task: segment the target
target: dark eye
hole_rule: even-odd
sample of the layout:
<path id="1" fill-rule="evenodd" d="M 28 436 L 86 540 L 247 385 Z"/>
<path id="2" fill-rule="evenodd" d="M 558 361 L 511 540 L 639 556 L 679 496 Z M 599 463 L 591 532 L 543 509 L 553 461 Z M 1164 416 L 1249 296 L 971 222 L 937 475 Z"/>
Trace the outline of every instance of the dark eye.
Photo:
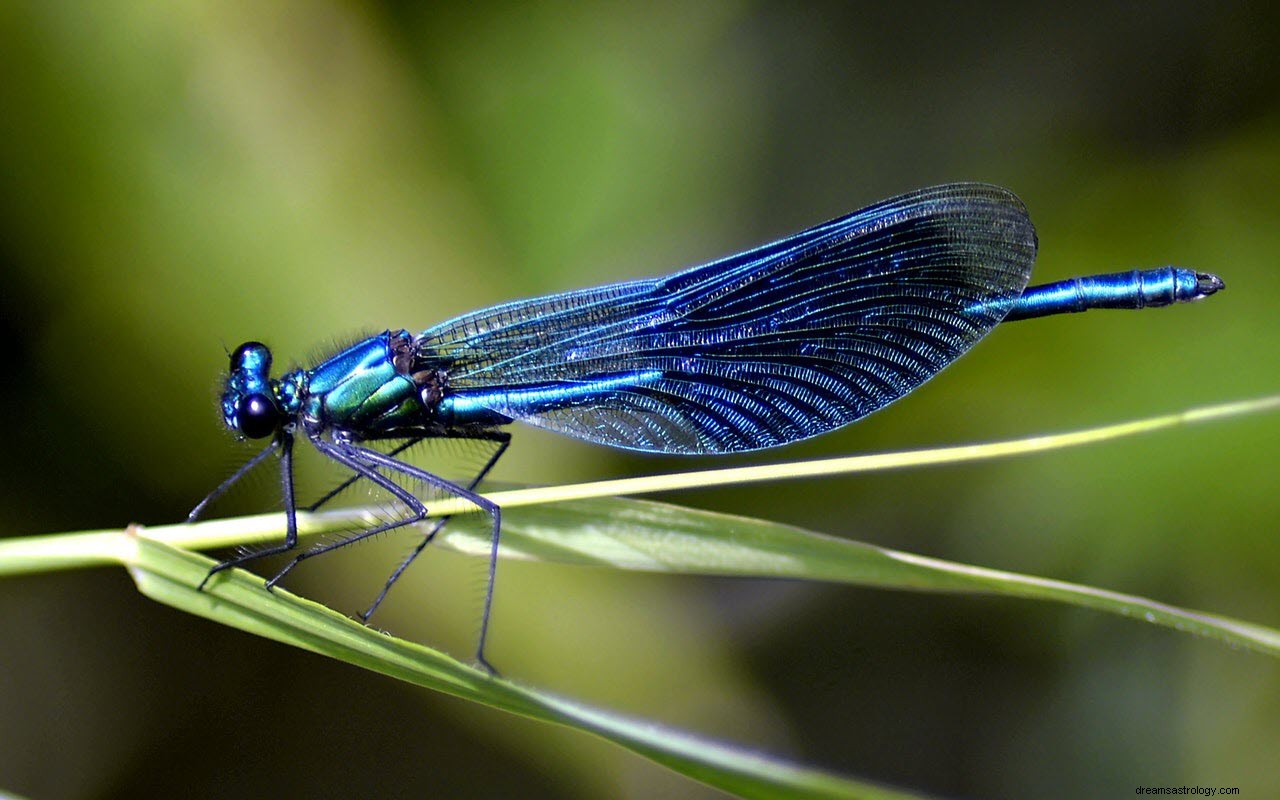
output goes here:
<path id="1" fill-rule="evenodd" d="M 234 350 L 230 357 L 231 368 L 233 372 L 243 369 L 264 374 L 270 369 L 271 361 L 270 349 L 260 342 L 250 341 L 242 344 Z"/>
<path id="2" fill-rule="evenodd" d="M 262 394 L 252 394 L 242 398 L 237 405 L 237 418 L 239 430 L 247 437 L 253 439 L 265 438 L 275 432 L 279 421 L 279 414 L 277 408 L 270 398 Z"/>

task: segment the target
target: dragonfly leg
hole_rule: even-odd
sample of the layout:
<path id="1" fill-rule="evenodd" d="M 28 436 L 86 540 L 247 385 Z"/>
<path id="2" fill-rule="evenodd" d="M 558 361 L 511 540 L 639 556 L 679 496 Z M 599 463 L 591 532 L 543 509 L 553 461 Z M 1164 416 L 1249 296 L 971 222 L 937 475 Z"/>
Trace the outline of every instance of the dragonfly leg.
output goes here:
<path id="1" fill-rule="evenodd" d="M 273 439 L 268 445 L 239 468 L 193 508 L 186 519 L 189 523 L 197 521 L 209 505 L 222 496 L 237 482 L 256 467 L 279 446 L 279 439 Z"/>
<path id="2" fill-rule="evenodd" d="M 413 493 L 399 485 L 370 465 L 368 455 L 375 451 L 348 444 L 332 444 L 316 438 L 313 443 L 320 452 L 356 473 L 354 480 L 366 479 L 390 493 L 411 510 L 407 516 L 387 522 L 301 553 L 265 583 L 271 589 L 304 560 L 336 550 L 394 529 L 419 522 L 426 517 L 427 508 Z M 390 457 L 391 462 L 398 464 L 402 463 Z"/>
<path id="3" fill-rule="evenodd" d="M 357 470 L 354 474 L 307 507 L 307 511 L 312 512 L 316 511 L 335 497 L 343 492 L 364 476 Z M 388 455 L 394 457 L 406 450 L 421 442 L 426 437 L 418 436 L 407 440 L 390 451 Z"/>
<path id="4" fill-rule="evenodd" d="M 367 623 L 385 599 L 391 588 L 405 571 L 431 542 L 442 528 L 450 521 L 452 517 L 444 517 L 436 522 L 420 542 L 393 572 L 377 597 L 365 612 L 359 616 Z M 467 437 L 497 442 L 498 448 L 465 488 L 472 493 L 485 478 L 508 448 L 511 438 L 508 432 L 494 431 Z M 494 587 L 498 537 L 500 526 L 495 519 L 492 540 L 489 571 L 481 633 L 482 644 L 486 634 Z M 479 662 L 492 672 L 492 667 L 482 658 L 483 646 L 477 654 Z"/>
<path id="5" fill-rule="evenodd" d="M 211 578 L 217 573 L 262 558 L 287 552 L 296 548 L 298 539 L 293 474 L 293 435 L 282 431 L 279 436 L 282 494 L 286 515 L 286 537 L 282 544 L 238 556 L 224 561 L 212 567 L 196 589 L 202 591 Z M 215 497 L 223 491 L 259 462 L 278 445 L 274 443 L 243 467 L 210 496 Z M 208 503 L 209 497 L 191 513 L 196 514 Z"/>
<path id="6" fill-rule="evenodd" d="M 398 490 L 406 491 L 376 472 L 377 468 L 390 470 L 427 484 L 454 495 L 476 506 L 489 515 L 492 521 L 490 558 L 487 585 L 476 657 L 478 664 L 491 674 L 496 674 L 496 669 L 483 657 L 492 605 L 493 590 L 501 525 L 501 515 L 499 506 L 468 488 L 376 451 L 350 444 L 334 445 L 323 443 L 326 448 L 339 448 L 359 459 L 369 470 L 368 478 L 386 480 Z M 459 438 L 477 438 L 500 442 L 500 447 L 482 472 L 487 472 L 505 450 L 510 436 L 503 432 L 488 432 Z M 352 538 L 333 544 L 328 550 L 342 546 L 358 539 Z M 366 531 L 359 534 L 359 540 L 373 534 Z M 397 527 L 407 523 L 399 522 L 389 527 Z M 472 487 L 478 482 L 479 477 L 472 482 Z M 314 551 L 303 556 L 315 555 Z M 384 587 L 384 595 L 390 587 Z"/>

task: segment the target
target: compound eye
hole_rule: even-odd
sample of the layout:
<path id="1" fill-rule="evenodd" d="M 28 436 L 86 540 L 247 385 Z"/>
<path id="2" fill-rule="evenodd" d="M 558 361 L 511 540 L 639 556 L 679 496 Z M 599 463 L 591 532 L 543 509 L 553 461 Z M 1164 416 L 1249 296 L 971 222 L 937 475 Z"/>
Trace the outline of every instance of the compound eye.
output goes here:
<path id="1" fill-rule="evenodd" d="M 244 369 L 254 372 L 266 373 L 270 369 L 271 361 L 271 354 L 269 348 L 260 342 L 250 341 L 242 344 L 233 351 L 230 357 L 231 369 L 234 372 Z"/>
<path id="2" fill-rule="evenodd" d="M 279 413 L 273 401 L 264 394 L 256 393 L 243 397 L 237 405 L 237 415 L 238 427 L 242 434 L 251 439 L 262 439 L 274 433 L 279 423 Z"/>

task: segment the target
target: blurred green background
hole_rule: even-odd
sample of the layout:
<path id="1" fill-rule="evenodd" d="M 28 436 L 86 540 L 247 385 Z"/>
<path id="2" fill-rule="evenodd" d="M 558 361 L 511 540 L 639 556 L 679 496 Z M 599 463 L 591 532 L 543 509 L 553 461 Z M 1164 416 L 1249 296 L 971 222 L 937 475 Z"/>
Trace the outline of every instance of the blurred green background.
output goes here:
<path id="1" fill-rule="evenodd" d="M 8 349 L 0 405 L 6 425 L 0 510 L 5 535 L 178 521 L 244 454 L 220 428 L 214 399 L 227 348 L 254 337 L 299 362 L 353 331 L 425 326 L 478 306 L 596 283 L 654 275 L 739 250 L 911 188 L 962 178 L 1006 184 L 1024 197 L 1041 234 L 1036 280 L 1174 262 L 1222 273 L 1229 291 L 1202 305 L 1141 314 L 1099 313 L 1003 326 L 957 365 L 890 410 L 822 439 L 735 462 L 634 457 L 521 428 L 497 478 L 543 483 L 983 440 L 1061 430 L 1277 391 L 1280 222 L 1280 15 L 1271 4 L 1131 4 L 1071 10 L 1015 4 L 680 4 L 423 7 L 408 3 L 7 3 L 0 4 L 0 325 Z M 1238 786 L 1250 797 L 1280 796 L 1280 670 L 1272 660 L 1124 619 L 1009 600 L 905 594 L 776 582 L 624 574 L 602 569 L 503 564 L 488 655 L 510 676 L 578 698 L 862 777 L 949 796 L 1122 796 L 1140 785 Z M 118 569 L 0 581 L 0 787 L 44 798 L 170 796 L 339 796 L 702 797 L 716 794 L 605 744 L 415 689 L 147 603 Z M 681 495 L 667 500 L 775 519 L 902 550 L 1100 586 L 1273 625 L 1280 624 L 1275 458 L 1280 419 L 1257 417 L 1080 450 L 982 465 Z M 456 554 L 434 553 L 398 588 L 378 624 L 467 657 L 475 632 L 484 568 Z M 405 542 L 308 563 L 289 586 L 351 612 L 369 601 Z M 271 508 L 269 479 L 245 508 Z"/>

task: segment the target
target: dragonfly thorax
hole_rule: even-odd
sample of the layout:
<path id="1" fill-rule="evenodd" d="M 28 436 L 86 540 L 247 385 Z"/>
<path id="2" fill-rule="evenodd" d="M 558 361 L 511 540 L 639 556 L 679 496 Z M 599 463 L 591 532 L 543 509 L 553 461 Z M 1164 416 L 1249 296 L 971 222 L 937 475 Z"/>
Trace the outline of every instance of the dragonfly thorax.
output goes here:
<path id="1" fill-rule="evenodd" d="M 296 384 L 297 408 L 300 420 L 312 435 L 327 430 L 343 431 L 354 439 L 384 438 L 412 430 L 420 431 L 432 423 L 432 402 L 443 390 L 444 377 L 429 369 L 415 370 L 414 338 L 405 330 L 389 330 L 354 343 L 292 379 L 294 374 L 283 376 L 281 392 L 282 407 L 289 408 L 290 383 Z"/>

